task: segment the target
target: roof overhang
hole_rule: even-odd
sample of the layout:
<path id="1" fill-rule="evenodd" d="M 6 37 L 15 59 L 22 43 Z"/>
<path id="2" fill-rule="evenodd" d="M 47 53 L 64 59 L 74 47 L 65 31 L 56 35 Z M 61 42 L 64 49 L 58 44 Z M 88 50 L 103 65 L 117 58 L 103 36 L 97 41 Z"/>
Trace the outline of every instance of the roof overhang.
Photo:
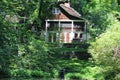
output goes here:
<path id="1" fill-rule="evenodd" d="M 76 10 L 71 7 L 68 7 L 63 4 L 60 4 L 59 7 L 62 13 L 64 14 L 71 19 L 84 19 L 81 17 L 81 13 L 80 15 Z"/>

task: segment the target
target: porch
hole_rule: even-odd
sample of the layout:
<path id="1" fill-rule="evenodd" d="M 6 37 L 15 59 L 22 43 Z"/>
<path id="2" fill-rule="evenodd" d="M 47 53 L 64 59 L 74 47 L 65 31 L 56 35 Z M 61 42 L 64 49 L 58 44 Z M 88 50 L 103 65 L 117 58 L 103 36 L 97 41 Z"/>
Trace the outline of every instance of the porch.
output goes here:
<path id="1" fill-rule="evenodd" d="M 44 36 L 45 41 L 48 42 L 57 42 L 64 43 L 68 43 L 77 42 L 75 41 L 79 42 L 86 41 L 87 39 L 87 33 L 86 29 L 87 29 L 85 20 L 46 20 L 46 23 L 44 31 L 43 30 L 41 36 Z"/>

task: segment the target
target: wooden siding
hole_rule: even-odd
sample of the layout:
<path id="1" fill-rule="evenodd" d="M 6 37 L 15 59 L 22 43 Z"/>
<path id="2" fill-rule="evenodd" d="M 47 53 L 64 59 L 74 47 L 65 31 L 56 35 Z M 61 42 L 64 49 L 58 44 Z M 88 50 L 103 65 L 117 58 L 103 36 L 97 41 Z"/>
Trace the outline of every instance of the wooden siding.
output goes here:
<path id="1" fill-rule="evenodd" d="M 53 19 L 54 19 L 57 20 L 55 19 L 60 20 L 62 19 L 67 20 L 71 20 L 69 18 L 62 13 L 58 14 L 55 14 Z"/>

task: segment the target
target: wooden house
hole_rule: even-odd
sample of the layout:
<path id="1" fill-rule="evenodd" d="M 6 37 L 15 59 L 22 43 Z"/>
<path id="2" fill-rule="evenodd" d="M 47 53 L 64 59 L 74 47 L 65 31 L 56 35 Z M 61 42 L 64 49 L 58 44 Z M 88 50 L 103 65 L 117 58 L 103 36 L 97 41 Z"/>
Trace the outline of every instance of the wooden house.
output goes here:
<path id="1" fill-rule="evenodd" d="M 44 37 L 46 42 L 55 42 L 66 43 L 79 42 L 86 41 L 87 39 L 86 24 L 85 19 L 83 19 L 81 15 L 75 10 L 71 7 L 70 8 L 70 4 L 69 0 L 66 0 L 66 1 L 59 4 L 58 7 L 52 9 L 52 12 L 54 16 L 52 19 L 49 19 L 49 18 L 45 20 L 45 26 L 42 27 L 44 27 L 44 31 L 43 29 L 41 36 L 42 34 L 42 37 Z M 57 0 L 59 1 L 61 0 Z"/>

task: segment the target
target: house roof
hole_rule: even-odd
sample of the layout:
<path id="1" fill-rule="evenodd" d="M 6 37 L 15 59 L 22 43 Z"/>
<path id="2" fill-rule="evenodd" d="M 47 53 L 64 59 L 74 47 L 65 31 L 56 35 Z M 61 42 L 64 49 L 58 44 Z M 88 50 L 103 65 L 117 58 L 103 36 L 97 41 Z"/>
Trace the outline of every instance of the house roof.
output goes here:
<path id="1" fill-rule="evenodd" d="M 81 18 L 81 15 L 75 10 L 71 7 L 68 7 L 63 4 L 60 4 L 59 7 L 65 11 L 65 12 L 71 16 L 78 18 Z"/>

